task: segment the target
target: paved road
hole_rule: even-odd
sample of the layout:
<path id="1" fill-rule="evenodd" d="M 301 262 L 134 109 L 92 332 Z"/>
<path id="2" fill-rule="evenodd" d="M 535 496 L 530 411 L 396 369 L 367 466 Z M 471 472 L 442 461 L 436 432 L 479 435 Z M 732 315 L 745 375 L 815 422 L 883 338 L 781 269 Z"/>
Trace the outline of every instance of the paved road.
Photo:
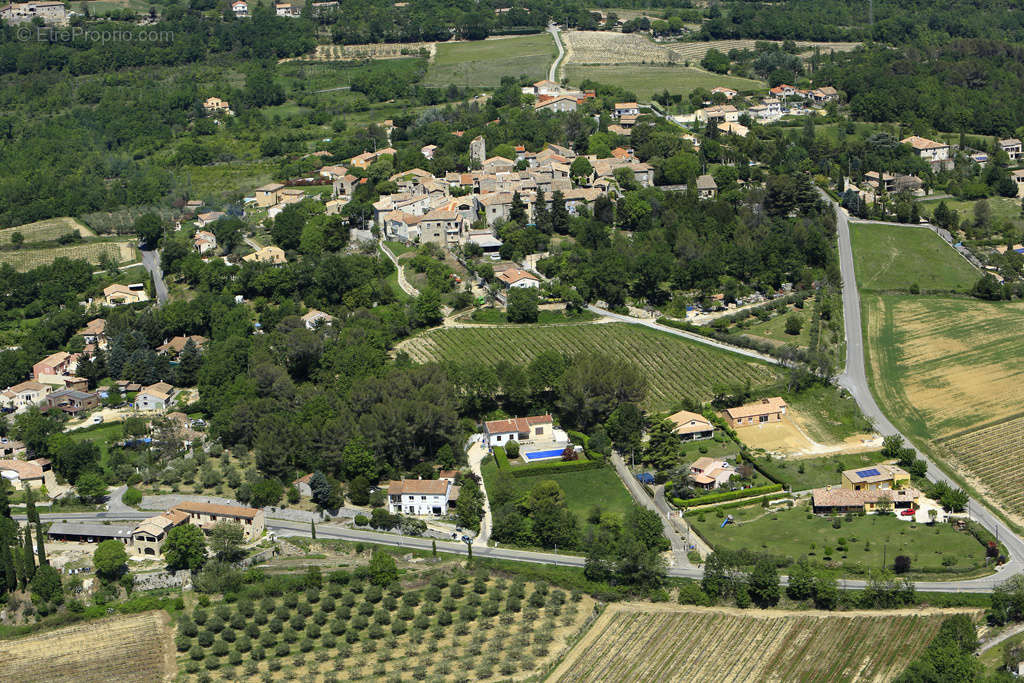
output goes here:
<path id="1" fill-rule="evenodd" d="M 488 546 L 492 528 L 492 515 L 489 498 L 485 492 L 483 505 L 484 515 L 481 520 L 480 531 L 473 540 L 474 548 L 484 548 Z M 480 441 L 475 436 L 473 442 L 467 451 L 468 463 L 472 472 L 483 482 L 482 471 L 482 460 L 488 455 L 487 451 Z"/>
<path id="2" fill-rule="evenodd" d="M 646 492 L 625 464 L 620 454 L 616 453 L 611 456 L 611 460 L 619 477 L 637 504 L 647 509 L 655 511 L 661 519 L 664 533 L 671 543 L 672 557 L 671 567 L 695 569 L 687 556 L 687 547 L 684 539 L 672 525 L 665 511 L 658 507 L 653 499 Z"/>
<path id="3" fill-rule="evenodd" d="M 420 292 L 406 280 L 404 273 L 404 267 L 400 265 L 397 258 L 384 243 L 383 240 L 379 242 L 380 247 L 385 254 L 392 262 L 395 266 L 397 270 L 397 280 L 400 287 L 405 293 L 411 296 L 418 296 Z"/>
<path id="4" fill-rule="evenodd" d="M 758 360 L 778 365 L 783 365 L 779 359 L 751 350 L 731 345 L 694 333 L 666 326 L 650 320 L 642 320 L 629 316 L 617 314 L 590 304 L 587 309 L 595 314 L 621 322 L 644 326 L 688 339 L 703 344 Z"/>
<path id="5" fill-rule="evenodd" d="M 989 640 L 982 643 L 976 653 L 981 654 L 1002 642 L 1024 631 L 1024 624 L 1018 624 L 1008 628 L 997 636 Z"/>
<path id="6" fill-rule="evenodd" d="M 556 25 L 552 24 L 547 27 L 548 32 L 552 35 L 558 49 L 558 55 L 552 64 L 549 69 L 548 80 L 557 82 L 556 75 L 557 70 L 564 56 L 564 50 L 559 33 L 559 29 Z"/>
<path id="7" fill-rule="evenodd" d="M 160 262 L 160 255 L 158 250 L 140 250 L 142 257 L 142 263 L 153 279 L 158 304 L 162 305 L 168 301 L 168 291 L 164 280 Z"/>
<path id="8" fill-rule="evenodd" d="M 839 385 L 847 389 L 856 401 L 862 412 L 874 425 L 876 430 L 883 435 L 899 434 L 909 445 L 914 446 L 889 420 L 877 404 L 868 384 L 865 367 L 865 351 L 862 333 L 861 306 L 855 278 L 854 262 L 850 237 L 849 221 L 845 211 L 838 207 L 834 201 L 822 193 L 836 210 L 839 245 L 840 268 L 843 284 L 842 290 L 847 347 L 846 368 L 837 380 Z M 1000 519 L 977 500 L 971 499 L 967 505 L 970 518 L 980 522 L 996 535 L 1009 551 L 1010 560 L 1000 573 L 1007 575 L 1018 573 L 1024 568 L 1024 543 Z M 927 478 L 933 481 L 945 481 L 955 487 L 960 486 L 949 479 L 928 456 L 918 451 L 918 455 L 928 463 Z M 962 584 L 979 585 L 980 580 L 956 583 Z"/>

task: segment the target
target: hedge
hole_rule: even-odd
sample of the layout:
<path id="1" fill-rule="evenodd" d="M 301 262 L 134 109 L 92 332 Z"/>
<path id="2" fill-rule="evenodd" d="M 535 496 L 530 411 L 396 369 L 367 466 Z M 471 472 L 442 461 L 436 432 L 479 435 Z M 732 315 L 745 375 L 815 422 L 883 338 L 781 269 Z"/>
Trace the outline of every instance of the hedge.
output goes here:
<path id="1" fill-rule="evenodd" d="M 508 470 L 510 467 L 504 448 L 499 446 L 494 446 L 493 451 L 496 463 L 499 470 Z"/>
<path id="2" fill-rule="evenodd" d="M 603 462 L 583 459 L 573 461 L 563 461 L 512 468 L 509 472 L 514 478 L 520 478 L 550 474 L 598 469 L 604 466 Z"/>
<path id="3" fill-rule="evenodd" d="M 748 498 L 767 493 L 773 493 L 779 491 L 783 488 L 781 484 L 771 484 L 762 486 L 702 496 L 695 498 L 684 500 L 677 498 L 673 498 L 672 501 L 676 506 L 684 508 L 735 500 L 743 498 Z"/>
<path id="4" fill-rule="evenodd" d="M 746 457 L 743 462 L 748 463 L 759 473 L 767 479 L 772 482 L 786 486 L 789 486 L 789 482 L 783 481 L 774 476 L 764 469 L 762 467 L 755 457 Z"/>
<path id="5" fill-rule="evenodd" d="M 585 450 L 589 451 L 589 437 L 581 432 L 575 431 L 567 431 L 567 434 L 573 444 L 581 445 Z"/>

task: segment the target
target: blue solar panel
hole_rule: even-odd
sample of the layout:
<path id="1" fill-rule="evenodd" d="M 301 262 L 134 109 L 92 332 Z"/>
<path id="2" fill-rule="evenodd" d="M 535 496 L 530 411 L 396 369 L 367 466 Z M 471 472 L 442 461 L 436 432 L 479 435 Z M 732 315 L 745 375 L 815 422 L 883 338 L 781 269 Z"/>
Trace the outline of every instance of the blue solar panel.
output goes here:
<path id="1" fill-rule="evenodd" d="M 857 472 L 857 475 L 862 478 L 865 478 L 875 476 L 879 476 L 880 474 L 879 470 L 874 468 L 870 468 L 872 469 L 861 470 Z"/>

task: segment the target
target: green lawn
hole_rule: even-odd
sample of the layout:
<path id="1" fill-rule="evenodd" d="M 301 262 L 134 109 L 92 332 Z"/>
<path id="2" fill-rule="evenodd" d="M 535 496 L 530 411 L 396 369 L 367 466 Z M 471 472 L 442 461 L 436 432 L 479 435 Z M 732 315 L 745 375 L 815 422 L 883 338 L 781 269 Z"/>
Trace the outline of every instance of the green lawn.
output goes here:
<path id="1" fill-rule="evenodd" d="M 635 503 L 613 468 L 610 465 L 599 469 L 547 474 L 535 476 L 509 479 L 517 493 L 527 494 L 540 481 L 555 481 L 565 494 L 565 502 L 570 511 L 578 517 L 581 530 L 588 526 L 587 517 L 595 505 L 601 508 L 602 514 L 608 513 L 623 516 Z M 493 458 L 488 458 L 482 465 L 482 472 L 485 486 L 491 486 L 498 475 L 498 470 Z"/>
<path id="2" fill-rule="evenodd" d="M 808 300 L 803 309 L 798 309 L 794 306 L 789 306 L 785 314 L 775 316 L 764 322 L 754 317 L 749 318 L 745 321 L 749 326 L 736 326 L 732 331 L 749 335 L 763 337 L 782 344 L 794 344 L 803 347 L 809 346 L 810 328 L 809 321 L 813 312 L 813 301 Z M 798 335 L 790 335 L 785 332 L 786 319 L 794 313 L 803 320 L 803 325 Z"/>
<path id="3" fill-rule="evenodd" d="M 101 466 L 106 466 L 109 459 L 109 445 L 115 441 L 120 440 L 123 436 L 123 427 L 122 423 L 110 423 L 94 427 L 84 428 L 67 432 L 68 436 L 75 441 L 84 441 L 89 440 L 95 442 L 100 449 L 101 457 Z"/>
<path id="4" fill-rule="evenodd" d="M 571 84 L 578 85 L 585 79 L 593 80 L 601 83 L 619 86 L 634 93 L 640 101 L 650 101 L 655 93 L 660 93 L 667 89 L 672 94 L 680 94 L 684 96 L 696 88 L 710 89 L 716 86 L 730 87 L 741 91 L 765 88 L 764 82 L 737 77 L 715 74 L 695 68 L 675 65 L 634 64 L 589 66 L 573 64 L 566 64 L 564 68 L 566 76 Z"/>
<path id="5" fill-rule="evenodd" d="M 557 50 L 551 36 L 545 32 L 540 34 L 470 42 L 438 43 L 436 56 L 428 68 L 425 84 L 444 86 L 453 84 L 463 87 L 498 86 L 503 76 L 527 76 L 531 81 L 546 78 L 549 66 L 557 55 Z"/>
<path id="6" fill-rule="evenodd" d="M 446 361 L 466 362 L 467 358 L 494 365 L 503 360 L 526 365 L 544 350 L 553 350 L 570 355 L 582 352 L 602 352 L 611 356 L 628 358 L 637 364 L 648 380 L 648 391 L 644 406 L 650 410 L 677 410 L 684 398 L 700 401 L 710 400 L 718 386 L 750 383 L 751 388 L 765 387 L 779 380 L 779 370 L 774 366 L 751 360 L 670 334 L 626 323 L 593 324 L 581 323 L 550 326 L 534 325 L 435 329 L 401 342 L 395 350 L 407 352 L 415 362 Z"/>
<path id="7" fill-rule="evenodd" d="M 401 256 L 406 253 L 417 251 L 417 247 L 400 241 L 385 240 L 384 243 L 396 258 Z"/>
<path id="8" fill-rule="evenodd" d="M 851 224 L 851 235 L 858 287 L 863 290 L 885 291 L 908 290 L 915 284 L 923 291 L 964 291 L 973 286 L 980 276 L 979 272 L 951 247 L 931 231 L 920 227 L 871 224 Z"/>
<path id="9" fill-rule="evenodd" d="M 793 492 L 840 484 L 842 471 L 875 464 L 883 460 L 880 451 L 871 453 L 844 454 L 814 458 L 804 458 L 799 460 L 762 457 L 755 458 L 759 467 L 781 482 L 789 484 Z"/>
<path id="10" fill-rule="evenodd" d="M 691 513 L 686 517 L 713 547 L 734 550 L 753 550 L 798 560 L 803 557 L 816 564 L 825 564 L 841 575 L 864 576 L 870 570 L 881 569 L 884 564 L 891 567 L 896 555 L 910 556 L 912 575 L 929 575 L 933 579 L 940 578 L 934 575 L 952 571 L 963 573 L 977 571 L 985 566 L 984 547 L 967 532 L 957 532 L 950 524 L 922 525 L 898 519 L 893 515 L 853 516 L 851 521 L 842 521 L 839 529 L 833 528 L 833 519 L 810 515 L 806 498 L 801 503 L 790 510 L 766 511 L 758 505 L 726 510 L 737 522 L 721 528 L 723 519 L 714 514 L 706 514 L 702 523 L 699 513 Z M 845 551 L 840 549 L 840 538 L 846 541 Z M 943 566 L 943 559 L 953 563 L 948 567 Z"/>
<path id="11" fill-rule="evenodd" d="M 1024 221 L 1021 217 L 1020 200 L 1015 198 L 997 197 L 982 200 L 964 201 L 954 199 L 932 200 L 923 200 L 918 203 L 921 214 L 931 218 L 935 209 L 943 201 L 948 209 L 957 211 L 962 222 L 965 219 L 973 220 L 975 213 L 975 205 L 982 201 L 987 201 L 993 221 L 1002 222 L 1008 221 L 1018 228 L 1024 228 Z"/>
<path id="12" fill-rule="evenodd" d="M 782 392 L 783 397 L 804 419 L 802 425 L 812 439 L 821 442 L 840 441 L 854 435 L 872 431 L 872 425 L 864 417 L 855 401 L 833 385 L 815 384 L 798 392 Z"/>

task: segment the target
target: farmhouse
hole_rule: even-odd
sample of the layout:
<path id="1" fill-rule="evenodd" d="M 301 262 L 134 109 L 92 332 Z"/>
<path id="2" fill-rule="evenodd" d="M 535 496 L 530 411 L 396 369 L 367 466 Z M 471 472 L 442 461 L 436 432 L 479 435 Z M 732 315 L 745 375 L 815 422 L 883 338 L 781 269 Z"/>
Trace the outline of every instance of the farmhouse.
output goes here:
<path id="1" fill-rule="evenodd" d="M 161 553 L 161 547 L 171 529 L 187 522 L 188 516 L 183 513 L 176 513 L 173 509 L 159 515 L 148 518 L 139 523 L 131 533 L 129 548 L 134 554 L 156 556 Z"/>
<path id="2" fill-rule="evenodd" d="M 309 473 L 293 481 L 293 486 L 295 486 L 301 496 L 308 498 L 312 496 L 312 491 L 310 484 L 314 473 Z"/>
<path id="3" fill-rule="evenodd" d="M 535 111 L 568 112 L 574 112 L 577 110 L 578 102 L 577 98 L 569 95 L 561 95 L 548 99 L 542 99 L 537 101 L 534 105 Z"/>
<path id="4" fill-rule="evenodd" d="M 717 195 L 718 187 L 713 177 L 707 174 L 702 174 L 696 178 L 696 188 L 699 199 L 714 199 Z"/>
<path id="5" fill-rule="evenodd" d="M 912 488 L 894 489 L 851 490 L 844 488 L 830 486 L 812 490 L 812 501 L 813 511 L 818 514 L 838 514 L 850 512 L 855 513 L 862 512 L 869 513 L 887 509 L 903 509 L 912 508 L 916 509 L 922 496 L 921 492 Z"/>
<path id="6" fill-rule="evenodd" d="M 823 86 L 823 87 L 812 90 L 810 95 L 813 102 L 821 104 L 837 100 L 839 96 L 838 92 L 833 86 Z"/>
<path id="7" fill-rule="evenodd" d="M 842 474 L 841 487 L 847 490 L 871 490 L 900 489 L 910 484 L 910 474 L 895 465 L 879 464 L 869 467 L 844 471 Z"/>
<path id="8" fill-rule="evenodd" d="M 250 262 L 267 263 L 275 265 L 283 264 L 287 262 L 284 252 L 281 248 L 274 245 L 270 245 L 261 248 L 243 257 L 243 261 Z"/>
<path id="9" fill-rule="evenodd" d="M 404 479 L 399 481 L 390 481 L 388 485 L 388 509 L 393 514 L 404 514 L 441 516 L 447 514 L 450 506 L 458 499 L 460 487 L 454 485 L 450 479 L 426 480 L 419 479 L 411 480 Z"/>
<path id="10" fill-rule="evenodd" d="M 278 193 L 284 186 L 279 183 L 271 183 L 255 189 L 255 197 L 258 206 L 266 208 L 274 205 L 278 203 Z"/>
<path id="11" fill-rule="evenodd" d="M 158 382 L 140 390 L 135 398 L 134 405 L 135 409 L 139 411 L 165 411 L 169 404 L 175 388 L 166 382 Z"/>
<path id="12" fill-rule="evenodd" d="M 948 160 L 949 156 L 949 146 L 941 143 L 937 142 L 918 136 L 911 136 L 899 141 L 903 144 L 908 144 L 921 159 L 931 162 Z"/>
<path id="13" fill-rule="evenodd" d="M 9 24 L 15 24 L 29 22 L 36 18 L 41 19 L 45 24 L 58 25 L 62 26 L 67 24 L 68 18 L 67 10 L 63 2 L 53 1 L 13 3 L 0 6 L 0 19 Z"/>
<path id="14" fill-rule="evenodd" d="M 106 348 L 107 344 L 105 333 L 106 320 L 102 318 L 97 318 L 88 322 L 85 327 L 77 331 L 76 335 L 82 336 L 86 345 L 95 345 L 99 348 Z"/>
<path id="15" fill-rule="evenodd" d="M 710 90 L 712 95 L 719 94 L 724 95 L 727 100 L 732 100 L 738 93 L 737 91 L 730 88 L 720 86 L 716 86 Z"/>
<path id="16" fill-rule="evenodd" d="M 216 236 L 211 231 L 201 230 L 196 232 L 193 238 L 193 245 L 197 252 L 202 255 L 216 248 L 217 244 Z"/>
<path id="17" fill-rule="evenodd" d="M 198 526 L 208 533 L 216 523 L 223 521 L 238 523 L 245 533 L 246 540 L 253 540 L 262 536 L 265 526 L 265 516 L 263 510 L 254 508 L 232 505 L 214 504 L 195 501 L 186 501 L 171 508 L 168 512 L 185 514 L 187 522 Z"/>
<path id="18" fill-rule="evenodd" d="M 208 113 L 222 112 L 226 112 L 230 111 L 229 102 L 220 98 L 211 96 L 204 101 L 203 106 L 204 110 Z"/>
<path id="19" fill-rule="evenodd" d="M 681 437 L 683 441 L 705 439 L 712 438 L 714 433 L 714 426 L 705 418 L 700 414 L 684 410 L 682 410 L 668 417 L 668 420 L 675 425 L 673 432 Z"/>
<path id="20" fill-rule="evenodd" d="M 733 408 L 726 409 L 722 413 L 728 424 L 734 428 L 744 426 L 774 422 L 781 422 L 787 410 L 787 405 L 781 397 L 763 398 L 757 402 Z"/>
<path id="21" fill-rule="evenodd" d="M 176 357 L 184 350 L 190 341 L 198 351 L 209 341 L 208 339 L 200 335 L 191 335 L 189 336 L 176 336 L 155 349 L 158 354 L 169 354 Z"/>
<path id="22" fill-rule="evenodd" d="M 513 268 L 497 273 L 496 278 L 502 282 L 506 289 L 519 288 L 536 288 L 540 286 L 540 282 L 537 277 L 525 271 Z"/>
<path id="23" fill-rule="evenodd" d="M 700 109 L 695 112 L 695 118 L 698 122 L 705 123 L 711 122 L 718 123 L 737 122 L 739 117 L 739 112 L 735 106 L 731 105 L 717 105 Z"/>
<path id="24" fill-rule="evenodd" d="M 104 301 L 107 306 L 113 306 L 143 302 L 150 300 L 145 291 L 145 287 L 144 283 L 133 283 L 128 285 L 118 284 L 111 284 L 103 290 Z"/>
<path id="25" fill-rule="evenodd" d="M 638 103 L 634 102 L 621 102 L 619 103 L 615 103 L 612 114 L 612 117 L 617 120 L 624 116 L 638 117 L 640 112 Z"/>
<path id="26" fill-rule="evenodd" d="M 550 437 L 554 429 L 552 415 L 541 415 L 521 418 L 514 418 L 488 421 L 484 423 L 484 435 L 488 449 L 506 444 L 510 441 L 522 441 Z"/>
<path id="27" fill-rule="evenodd" d="M 723 460 L 706 457 L 702 457 L 691 464 L 688 477 L 697 487 L 709 490 L 718 488 L 723 485 L 728 483 L 729 479 L 737 473 L 736 468 Z"/>

